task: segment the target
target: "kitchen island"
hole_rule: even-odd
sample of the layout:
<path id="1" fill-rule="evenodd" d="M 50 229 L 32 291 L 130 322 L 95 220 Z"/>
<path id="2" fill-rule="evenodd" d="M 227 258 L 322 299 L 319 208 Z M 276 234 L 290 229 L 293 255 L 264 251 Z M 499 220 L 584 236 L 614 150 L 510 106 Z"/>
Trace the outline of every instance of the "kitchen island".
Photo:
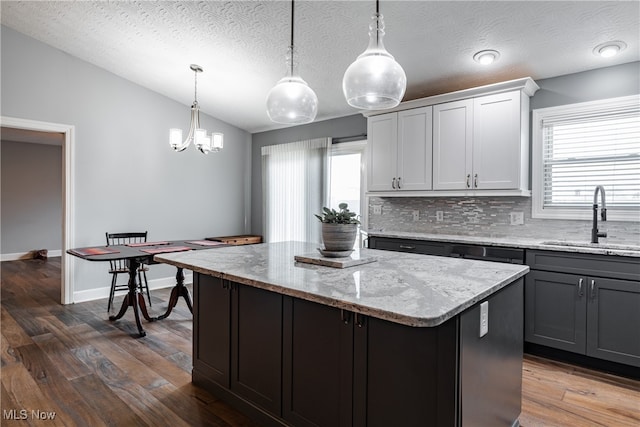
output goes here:
<path id="1" fill-rule="evenodd" d="M 293 256 L 316 253 L 316 245 L 294 241 L 170 254 L 155 256 L 156 260 L 194 271 L 194 322 L 193 381 L 265 425 L 326 426 L 427 426 L 517 425 L 520 412 L 523 329 L 523 276 L 529 271 L 527 266 L 362 249 L 358 255 L 377 259 L 373 262 L 343 269 L 295 262 Z M 486 309 L 486 334 L 481 331 L 481 307 Z"/>

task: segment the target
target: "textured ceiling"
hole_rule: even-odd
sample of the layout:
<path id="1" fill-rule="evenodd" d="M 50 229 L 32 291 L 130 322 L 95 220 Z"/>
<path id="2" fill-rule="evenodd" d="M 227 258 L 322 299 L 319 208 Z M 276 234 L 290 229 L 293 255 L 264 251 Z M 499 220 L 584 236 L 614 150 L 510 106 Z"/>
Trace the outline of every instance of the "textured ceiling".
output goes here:
<path id="1" fill-rule="evenodd" d="M 200 64 L 205 70 L 198 78 L 198 98 L 202 111 L 248 131 L 254 132 L 281 127 L 270 122 L 264 109 L 267 92 L 285 74 L 284 58 L 290 35 L 290 3 L 278 1 L 76 1 L 3 1 L 0 8 L 2 24 L 189 106 L 193 100 L 193 74 L 188 64 Z M 406 100 L 527 76 L 538 79 L 640 60 L 640 1 L 518 1 L 500 2 L 478 1 L 382 1 L 379 5 L 386 24 L 385 46 L 406 71 L 408 83 Z M 366 48 L 368 25 L 376 3 L 372 1 L 297 1 L 296 5 L 295 36 L 301 75 L 317 93 L 319 100 L 318 120 L 358 113 L 344 101 L 341 86 L 343 73 L 352 61 Z M 596 44 L 621 39 L 629 45 L 620 55 L 606 60 L 591 53 Z M 489 66 L 481 66 L 472 60 L 473 53 L 483 49 L 497 49 L 501 54 L 499 61 Z"/>

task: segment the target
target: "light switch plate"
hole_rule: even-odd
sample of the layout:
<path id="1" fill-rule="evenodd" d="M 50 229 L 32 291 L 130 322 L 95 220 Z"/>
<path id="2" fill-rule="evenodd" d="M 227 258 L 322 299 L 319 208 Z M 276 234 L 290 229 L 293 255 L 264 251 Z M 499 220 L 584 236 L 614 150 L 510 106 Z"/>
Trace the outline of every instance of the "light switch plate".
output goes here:
<path id="1" fill-rule="evenodd" d="M 488 313 L 489 305 L 489 301 L 485 301 L 480 304 L 480 326 L 479 337 L 481 337 L 485 336 L 488 332 L 488 319 L 489 311 Z"/>
<path id="2" fill-rule="evenodd" d="M 381 215 L 382 213 L 382 206 L 380 205 L 374 205 L 373 208 L 373 214 L 376 215 Z"/>
<path id="3" fill-rule="evenodd" d="M 412 213 L 413 221 L 418 221 L 419 219 L 419 210 L 413 210 Z"/>
<path id="4" fill-rule="evenodd" d="M 436 211 L 436 221 L 438 222 L 442 222 L 443 220 L 443 211 Z"/>

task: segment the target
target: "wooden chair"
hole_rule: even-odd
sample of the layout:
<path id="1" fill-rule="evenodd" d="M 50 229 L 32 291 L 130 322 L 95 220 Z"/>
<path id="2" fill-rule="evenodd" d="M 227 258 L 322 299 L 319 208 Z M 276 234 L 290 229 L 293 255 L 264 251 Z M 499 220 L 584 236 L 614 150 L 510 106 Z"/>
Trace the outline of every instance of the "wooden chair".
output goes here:
<path id="1" fill-rule="evenodd" d="M 109 272 L 112 276 L 110 292 L 108 304 L 108 312 L 110 312 L 114 297 L 115 291 L 128 290 L 128 281 L 124 284 L 117 284 L 117 278 L 119 274 L 124 274 L 128 277 L 129 273 L 127 261 L 123 259 L 119 260 L 114 260 L 110 261 L 110 267 Z M 134 243 L 143 243 L 147 241 L 147 231 L 143 232 L 113 233 L 106 233 L 107 246 L 118 245 L 124 245 Z M 150 307 L 151 302 L 146 273 L 148 267 L 142 263 L 138 269 L 138 284 L 140 291 L 144 294 L 146 292 Z"/>

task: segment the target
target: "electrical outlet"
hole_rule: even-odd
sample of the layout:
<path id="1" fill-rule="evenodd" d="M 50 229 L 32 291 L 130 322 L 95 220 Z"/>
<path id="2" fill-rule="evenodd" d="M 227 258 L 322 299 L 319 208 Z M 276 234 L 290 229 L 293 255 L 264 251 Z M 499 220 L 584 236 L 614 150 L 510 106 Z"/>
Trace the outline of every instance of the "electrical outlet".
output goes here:
<path id="1" fill-rule="evenodd" d="M 481 337 L 485 336 L 488 332 L 488 319 L 489 311 L 488 313 L 489 305 L 488 301 L 485 301 L 480 304 L 480 326 L 479 337 Z"/>
<path id="2" fill-rule="evenodd" d="M 510 215 L 510 224 L 513 225 L 523 225 L 524 223 L 524 216 L 523 212 L 511 212 Z"/>
<path id="3" fill-rule="evenodd" d="M 414 210 L 412 213 L 413 221 L 418 221 L 419 219 L 419 210 Z"/>
<path id="4" fill-rule="evenodd" d="M 382 206 L 380 205 L 374 205 L 373 208 L 373 214 L 376 215 L 381 215 L 382 213 Z"/>
<path id="5" fill-rule="evenodd" d="M 442 222 L 444 219 L 444 215 L 443 211 L 436 211 L 436 221 L 438 222 Z"/>

